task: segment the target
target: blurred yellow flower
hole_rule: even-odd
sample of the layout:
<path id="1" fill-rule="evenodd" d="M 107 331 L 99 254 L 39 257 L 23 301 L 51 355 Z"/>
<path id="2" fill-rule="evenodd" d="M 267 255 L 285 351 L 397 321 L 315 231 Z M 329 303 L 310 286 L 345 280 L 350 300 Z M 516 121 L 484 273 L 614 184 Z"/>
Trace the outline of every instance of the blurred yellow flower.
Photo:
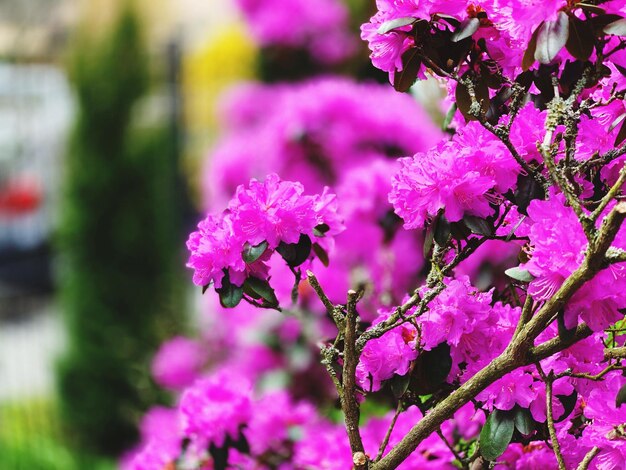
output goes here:
<path id="1" fill-rule="evenodd" d="M 185 126 L 187 135 L 185 152 L 188 170 L 197 169 L 204 155 L 212 143 L 218 131 L 218 124 L 215 107 L 220 95 L 235 82 L 253 79 L 256 71 L 257 50 L 251 39 L 246 33 L 242 25 L 234 23 L 193 50 L 186 53 L 182 60 L 182 78 Z M 190 174 L 198 174 L 194 171 Z"/>

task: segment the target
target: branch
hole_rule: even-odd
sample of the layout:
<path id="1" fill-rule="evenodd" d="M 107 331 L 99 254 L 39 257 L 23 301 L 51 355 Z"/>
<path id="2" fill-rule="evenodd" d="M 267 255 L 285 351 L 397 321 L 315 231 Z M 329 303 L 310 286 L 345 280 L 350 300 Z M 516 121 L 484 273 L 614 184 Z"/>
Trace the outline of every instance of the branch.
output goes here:
<path id="1" fill-rule="evenodd" d="M 544 372 L 539 362 L 537 363 L 536 368 L 545 384 L 546 390 L 546 403 L 547 425 L 554 453 L 558 462 L 559 470 L 566 470 L 565 463 L 560 448 L 554 422 L 553 413 L 552 384 L 553 386 L 554 376 L 552 370 L 547 376 Z"/>
<path id="2" fill-rule="evenodd" d="M 604 210 L 608 205 L 618 194 L 626 181 L 626 165 L 620 171 L 619 176 L 616 182 L 610 189 L 607 193 L 601 200 L 597 208 L 589 215 L 589 219 L 594 222 L 599 218 Z"/>
<path id="3" fill-rule="evenodd" d="M 596 165 L 602 166 L 626 154 L 626 143 L 619 148 L 610 150 L 603 154 L 595 158 L 586 161 L 580 164 L 576 171 L 583 173 L 587 171 L 592 167 Z"/>
<path id="4" fill-rule="evenodd" d="M 309 283 L 326 308 L 327 312 L 331 317 L 336 325 L 340 333 L 342 332 L 344 320 L 341 307 L 333 304 L 326 295 L 318 280 L 312 271 L 307 270 L 306 275 Z"/>
<path id="5" fill-rule="evenodd" d="M 626 359 L 626 347 L 618 347 L 614 348 L 611 348 L 605 349 L 604 354 L 605 358 L 608 359 Z"/>
<path id="6" fill-rule="evenodd" d="M 557 375 L 556 378 L 567 377 L 589 380 L 594 381 L 598 381 L 605 377 L 604 376 L 613 371 L 620 370 L 626 370 L 626 368 L 617 364 L 611 364 L 597 374 L 593 375 L 585 373 L 577 373 L 565 371 Z"/>
<path id="7" fill-rule="evenodd" d="M 619 202 L 604 220 L 599 233 L 589 247 L 581 266 L 568 277 L 557 291 L 510 343 L 506 350 L 445 399 L 439 403 L 411 429 L 403 439 L 382 459 L 371 467 L 371 470 L 390 470 L 395 468 L 409 456 L 425 438 L 435 432 L 438 427 L 456 411 L 495 381 L 516 368 L 536 362 L 539 352 L 551 355 L 568 347 L 575 342 L 564 342 L 557 338 L 555 342 L 549 341 L 536 348 L 531 347 L 538 335 L 542 332 L 557 313 L 585 282 L 593 278 L 597 272 L 606 266 L 605 254 L 615 237 L 626 215 L 626 203 Z M 575 334 L 578 339 L 593 334 L 586 325 L 579 325 Z M 535 354 L 529 354 L 532 349 Z"/>
<path id="8" fill-rule="evenodd" d="M 357 459 L 360 463 L 360 455 L 355 455 L 358 453 L 364 454 L 364 449 L 360 433 L 359 426 L 360 412 L 358 403 L 356 399 L 356 370 L 359 359 L 359 353 L 356 348 L 357 331 L 357 317 L 356 304 L 360 297 L 359 293 L 353 290 L 348 291 L 347 310 L 344 335 L 345 339 L 344 344 L 344 359 L 342 380 L 343 386 L 343 392 L 341 396 L 342 407 L 344 413 L 347 431 L 353 456 L 353 460 L 355 460 L 356 469 L 364 468 L 367 463 L 367 458 L 363 465 L 357 465 Z"/>
<path id="9" fill-rule="evenodd" d="M 576 470 L 587 470 L 590 464 L 593 459 L 600 451 L 601 450 L 597 447 L 593 447 L 585 456 L 581 462 L 578 466 Z"/>
<path id="10" fill-rule="evenodd" d="M 403 410 L 403 405 L 401 401 L 397 404 L 397 408 L 383 440 L 381 444 L 377 455 L 373 462 L 379 461 L 382 457 L 385 451 L 394 428 L 397 420 L 400 414 Z"/>

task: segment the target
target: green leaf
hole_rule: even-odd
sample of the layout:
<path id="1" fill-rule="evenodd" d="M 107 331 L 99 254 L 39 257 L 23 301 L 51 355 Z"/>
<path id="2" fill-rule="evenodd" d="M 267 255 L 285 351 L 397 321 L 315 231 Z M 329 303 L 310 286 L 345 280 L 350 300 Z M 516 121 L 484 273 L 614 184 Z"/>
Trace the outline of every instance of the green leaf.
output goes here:
<path id="1" fill-rule="evenodd" d="M 623 113 L 615 119 L 611 124 L 608 129 L 608 131 L 609 133 L 619 125 L 626 117 L 626 113 Z"/>
<path id="2" fill-rule="evenodd" d="M 245 280 L 243 287 L 244 292 L 254 298 L 262 298 L 267 306 L 278 306 L 278 301 L 274 291 L 267 281 L 251 276 Z"/>
<path id="3" fill-rule="evenodd" d="M 298 243 L 287 244 L 283 242 L 280 243 L 276 250 L 283 258 L 289 266 L 294 267 L 298 266 L 304 262 L 310 255 L 312 244 L 311 240 L 306 234 L 301 234 Z"/>
<path id="4" fill-rule="evenodd" d="M 616 399 L 616 408 L 620 408 L 622 404 L 626 403 L 626 385 L 625 385 L 620 388 L 620 389 L 617 394 Z"/>
<path id="5" fill-rule="evenodd" d="M 493 226 L 486 220 L 482 218 L 472 215 L 466 215 L 463 217 L 463 221 L 467 228 L 471 230 L 471 232 L 480 235 L 489 236 L 493 235 Z"/>
<path id="6" fill-rule="evenodd" d="M 433 229 L 435 242 L 440 246 L 443 247 L 447 244 L 451 234 L 451 225 L 442 213 L 435 219 Z"/>
<path id="7" fill-rule="evenodd" d="M 513 195 L 513 201 L 517 206 L 518 211 L 523 215 L 527 215 L 527 209 L 531 201 L 535 199 L 545 199 L 545 191 L 542 185 L 536 181 L 536 180 L 532 175 L 528 174 L 525 175 L 520 173 L 517 179 L 517 187 Z"/>
<path id="8" fill-rule="evenodd" d="M 448 131 L 448 130 L 456 112 L 457 108 L 457 104 L 453 103 L 446 113 L 444 120 L 442 124 L 442 130 L 444 131 Z"/>
<path id="9" fill-rule="evenodd" d="M 571 55 L 580 60 L 585 61 L 590 57 L 593 51 L 595 43 L 595 36 L 593 30 L 589 24 L 573 15 L 569 15 L 569 33 L 565 47 Z"/>
<path id="10" fill-rule="evenodd" d="M 511 278 L 518 281 L 528 283 L 535 279 L 533 275 L 527 270 L 517 267 L 513 267 L 505 270 L 505 274 Z"/>
<path id="11" fill-rule="evenodd" d="M 222 286 L 215 291 L 218 293 L 221 305 L 225 308 L 234 308 L 239 304 L 243 297 L 243 287 L 237 286 L 231 283 L 230 281 L 228 272 L 226 272 L 222 280 Z"/>
<path id="12" fill-rule="evenodd" d="M 250 245 L 247 241 L 242 252 L 242 256 L 243 260 L 247 263 L 252 263 L 258 260 L 265 252 L 268 246 L 267 241 L 264 241 L 259 244 L 254 246 Z"/>
<path id="13" fill-rule="evenodd" d="M 315 254 L 325 267 L 329 267 L 329 258 L 328 254 L 325 249 L 318 244 L 319 243 L 315 243 L 311 246 Z"/>
<path id="14" fill-rule="evenodd" d="M 531 434 L 535 429 L 535 423 L 529 410 L 529 409 L 516 406 L 514 410 L 514 423 L 515 427 L 522 435 L 527 436 Z"/>
<path id="15" fill-rule="evenodd" d="M 324 237 L 326 233 L 330 230 L 330 228 L 327 224 L 323 223 L 318 225 L 313 229 L 313 234 L 317 237 Z"/>
<path id="16" fill-rule="evenodd" d="M 393 394 L 396 399 L 400 399 L 404 395 L 407 390 L 409 386 L 410 380 L 410 374 L 406 374 L 403 376 L 395 375 L 390 379 L 390 383 L 391 389 Z"/>
<path id="17" fill-rule="evenodd" d="M 425 259 L 429 259 L 429 255 L 431 250 L 433 246 L 434 238 L 434 232 L 435 232 L 433 224 L 432 224 L 427 227 L 424 240 L 423 251 L 423 255 Z"/>
<path id="18" fill-rule="evenodd" d="M 377 30 L 378 34 L 385 34 L 393 30 L 401 27 L 410 25 L 416 22 L 417 19 L 413 17 L 404 17 L 402 18 L 398 18 L 384 22 Z"/>
<path id="19" fill-rule="evenodd" d="M 452 364 L 452 359 L 450 353 L 450 346 L 445 342 L 443 342 L 431 350 L 422 352 L 417 358 L 411 376 L 410 385 L 410 389 L 418 395 L 423 395 L 435 392 L 443 384 L 451 370 Z"/>
<path id="20" fill-rule="evenodd" d="M 612 23 L 620 20 L 623 18 L 621 15 L 613 14 L 602 14 L 592 17 L 590 20 L 596 34 L 596 35 L 600 36 L 604 34 L 603 29 L 608 25 Z"/>
<path id="21" fill-rule="evenodd" d="M 563 413 L 561 415 L 558 419 L 554 419 L 556 423 L 564 421 L 571 414 L 575 407 L 578 399 L 578 394 L 575 389 L 570 395 L 556 395 L 556 397 L 561 403 L 564 409 Z"/>
<path id="22" fill-rule="evenodd" d="M 523 56 L 522 67 L 523 71 L 527 71 L 535 62 L 535 53 L 537 45 L 537 39 L 538 33 L 544 23 L 543 21 L 533 33 Z"/>
<path id="23" fill-rule="evenodd" d="M 514 427 L 514 419 L 511 413 L 508 413 L 495 409 L 489 416 L 481 431 L 479 439 L 479 447 L 481 455 L 487 460 L 492 461 L 496 459 L 504 453 L 510 442 L 513 435 Z"/>
<path id="24" fill-rule="evenodd" d="M 557 20 L 544 22 L 538 29 L 536 50 L 534 55 L 535 59 L 544 64 L 549 64 L 556 56 L 565 45 L 568 39 L 569 33 L 569 20 L 567 14 L 560 10 L 557 16 Z"/>
<path id="25" fill-rule="evenodd" d="M 396 71 L 394 75 L 394 83 L 393 85 L 396 91 L 403 92 L 407 92 L 415 82 L 422 62 L 417 48 L 411 48 L 402 54 L 403 71 Z"/>
<path id="26" fill-rule="evenodd" d="M 460 22 L 460 21 L 453 16 L 441 13 L 437 13 L 432 17 L 435 19 L 441 19 L 445 21 L 455 28 L 459 26 Z"/>
<path id="27" fill-rule="evenodd" d="M 480 25 L 480 20 L 477 18 L 468 18 L 461 22 L 461 23 L 452 36 L 451 39 L 452 42 L 458 42 L 466 38 L 470 37 L 479 29 Z"/>
<path id="28" fill-rule="evenodd" d="M 620 145 L 626 138 L 626 121 L 624 121 L 621 126 L 617 136 L 614 144 L 616 147 Z"/>
<path id="29" fill-rule="evenodd" d="M 455 94 L 455 98 L 459 111 L 462 113 L 466 120 L 476 120 L 477 118 L 469 113 L 472 103 L 471 96 L 467 87 L 461 83 L 457 83 Z M 489 88 L 485 79 L 479 76 L 474 82 L 474 91 L 476 100 L 480 103 L 481 110 L 484 114 L 488 111 L 490 103 L 490 97 Z"/>
<path id="30" fill-rule="evenodd" d="M 626 36 L 626 18 L 622 18 L 618 20 L 611 23 L 604 27 L 603 32 L 610 35 Z"/>
<path id="31" fill-rule="evenodd" d="M 602 8 L 595 5 L 580 2 L 582 3 L 576 3 L 575 7 L 577 7 L 590 12 L 592 13 L 601 14 L 607 13 L 605 12 L 607 11 Z"/>
<path id="32" fill-rule="evenodd" d="M 576 331 L 576 325 L 572 328 L 568 329 L 565 324 L 564 311 L 563 309 L 558 312 L 557 317 L 558 335 L 561 340 L 567 343 L 574 339 Z"/>

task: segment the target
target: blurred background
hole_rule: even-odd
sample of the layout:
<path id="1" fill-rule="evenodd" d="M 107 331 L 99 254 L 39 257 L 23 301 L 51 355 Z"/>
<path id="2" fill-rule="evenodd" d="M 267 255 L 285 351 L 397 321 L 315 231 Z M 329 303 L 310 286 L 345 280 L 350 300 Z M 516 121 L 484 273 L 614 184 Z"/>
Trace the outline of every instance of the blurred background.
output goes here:
<path id="1" fill-rule="evenodd" d="M 233 83 L 253 79 L 272 82 L 331 72 L 386 83 L 387 77 L 370 66 L 366 45 L 358 40 L 359 26 L 374 10 L 374 1 L 348 0 L 350 53 L 321 64 L 303 48 L 256 44 L 231 0 L 0 0 L 0 469 L 115 469 L 117 459 L 137 442 L 140 417 L 152 405 L 171 402 L 171 397 L 156 386 L 150 374 L 150 362 L 161 342 L 176 335 L 192 333 L 199 321 L 198 292 L 191 289 L 190 274 L 184 271 L 186 237 L 199 219 L 201 163 L 220 132 L 220 119 L 215 109 L 219 98 Z M 416 91 L 429 104 L 437 88 Z M 430 112 L 440 120 L 440 110 L 434 107 Z"/>
<path id="2" fill-rule="evenodd" d="M 255 48 L 244 33 L 234 8 L 228 0 L 1 0 L 0 5 L 0 468 L 8 470 L 114 468 L 117 457 L 136 441 L 138 419 L 149 405 L 167 401 L 150 380 L 149 363 L 160 341 L 193 327 L 193 315 L 183 254 L 185 237 L 196 220 L 187 179 L 210 144 L 216 130 L 212 103 L 228 83 L 254 75 Z"/>

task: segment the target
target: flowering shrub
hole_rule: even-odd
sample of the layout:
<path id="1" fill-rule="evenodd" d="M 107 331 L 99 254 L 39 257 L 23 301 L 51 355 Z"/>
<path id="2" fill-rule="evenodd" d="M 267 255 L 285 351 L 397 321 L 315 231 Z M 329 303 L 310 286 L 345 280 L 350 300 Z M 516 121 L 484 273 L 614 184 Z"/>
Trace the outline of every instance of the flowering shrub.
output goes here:
<path id="1" fill-rule="evenodd" d="M 282 47 L 299 48 L 306 50 L 319 62 L 326 63 L 335 63 L 350 55 L 354 48 L 354 39 L 347 33 L 348 21 L 348 11 L 344 4 L 338 0 L 319 0 L 315 3 L 304 0 L 237 0 L 237 3 L 250 27 L 250 31 L 255 40 L 263 47 L 278 46 Z M 295 19 L 299 19 L 298 24 L 292 24 Z"/>
<path id="2" fill-rule="evenodd" d="M 196 381 L 182 392 L 175 410 L 166 413 L 175 432 L 162 433 L 147 424 L 140 449 L 126 460 L 127 468 L 390 469 L 499 468 L 626 469 L 626 380 L 624 376 L 626 313 L 626 203 L 623 192 L 626 157 L 626 8 L 622 1 L 438 0 L 377 0 L 378 12 L 361 28 L 375 66 L 388 73 L 395 90 L 407 91 L 416 80 L 433 76 L 447 86 L 451 108 L 444 126 L 452 136 L 443 139 L 425 123 L 406 118 L 411 113 L 424 120 L 402 95 L 387 95 L 376 86 L 357 86 L 329 78 L 293 86 L 251 86 L 235 95 L 226 111 L 228 135 L 218 146 L 208 170 L 212 210 L 232 196 L 225 212 L 209 215 L 188 239 L 195 284 L 206 287 L 213 283 L 220 301 L 206 334 L 206 365 L 190 354 L 189 367 L 171 366 L 182 376 L 195 369 Z M 159 374 L 165 385 L 178 383 L 179 374 Z"/>

